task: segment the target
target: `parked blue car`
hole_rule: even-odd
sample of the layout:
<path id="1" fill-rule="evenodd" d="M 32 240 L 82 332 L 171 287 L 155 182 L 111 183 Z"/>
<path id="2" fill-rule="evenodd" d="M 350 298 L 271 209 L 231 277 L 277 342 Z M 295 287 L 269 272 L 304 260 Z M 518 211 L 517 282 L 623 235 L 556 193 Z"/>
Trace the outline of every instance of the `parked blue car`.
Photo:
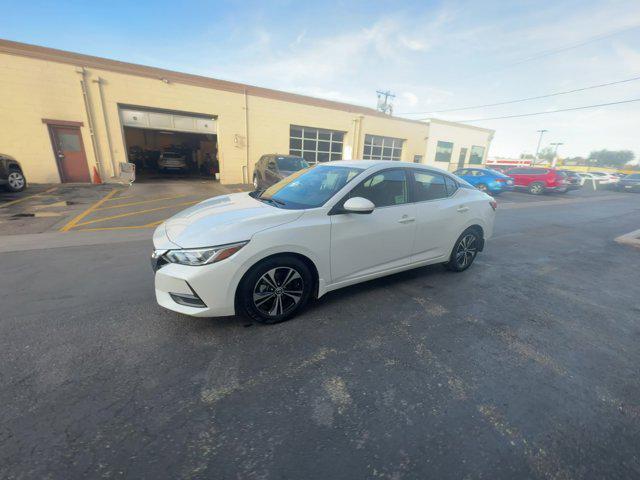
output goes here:
<path id="1" fill-rule="evenodd" d="M 478 189 L 487 193 L 494 195 L 499 194 L 505 191 L 510 191 L 514 189 L 513 179 L 495 170 L 484 168 L 465 168 L 455 171 L 454 173 Z"/>

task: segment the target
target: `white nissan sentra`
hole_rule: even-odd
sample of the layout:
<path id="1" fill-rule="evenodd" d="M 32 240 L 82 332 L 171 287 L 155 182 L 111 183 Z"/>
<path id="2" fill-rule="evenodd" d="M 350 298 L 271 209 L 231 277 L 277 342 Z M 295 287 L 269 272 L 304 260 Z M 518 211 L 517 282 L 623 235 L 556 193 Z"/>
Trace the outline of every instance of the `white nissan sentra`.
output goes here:
<path id="1" fill-rule="evenodd" d="M 211 198 L 181 212 L 159 225 L 153 236 L 155 250 L 152 256 L 157 301 L 163 307 L 188 315 L 208 317 L 242 314 L 262 323 L 275 323 L 291 318 L 313 298 L 317 298 L 335 289 L 428 264 L 445 263 L 451 271 L 467 270 L 492 234 L 496 204 L 492 198 L 452 174 L 435 168 L 403 162 L 358 160 L 329 162 L 297 172 L 262 192 L 238 193 Z"/>

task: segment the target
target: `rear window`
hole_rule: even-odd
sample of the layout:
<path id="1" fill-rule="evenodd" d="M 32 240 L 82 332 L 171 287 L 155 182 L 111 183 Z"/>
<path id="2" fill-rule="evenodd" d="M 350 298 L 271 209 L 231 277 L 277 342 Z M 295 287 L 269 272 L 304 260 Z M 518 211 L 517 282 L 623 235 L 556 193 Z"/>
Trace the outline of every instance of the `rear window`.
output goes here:
<path id="1" fill-rule="evenodd" d="M 309 167 L 309 165 L 303 158 L 299 157 L 278 157 L 276 161 L 279 170 L 288 171 L 297 171 Z"/>

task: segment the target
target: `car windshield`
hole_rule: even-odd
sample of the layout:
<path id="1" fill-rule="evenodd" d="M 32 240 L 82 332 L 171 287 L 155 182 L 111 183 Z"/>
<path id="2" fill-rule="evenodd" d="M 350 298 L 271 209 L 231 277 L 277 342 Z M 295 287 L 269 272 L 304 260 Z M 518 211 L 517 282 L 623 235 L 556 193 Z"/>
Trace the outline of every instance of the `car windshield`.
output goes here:
<path id="1" fill-rule="evenodd" d="M 260 194 L 253 194 L 254 198 L 272 203 L 277 207 L 289 209 L 307 209 L 321 206 L 350 181 L 364 170 L 361 168 L 347 167 L 332 165 L 319 165 L 299 171 L 273 185 Z"/>
<path id="2" fill-rule="evenodd" d="M 309 167 L 309 165 L 303 158 L 295 157 L 279 157 L 276 161 L 279 170 L 286 171 L 290 171 L 294 172 Z"/>

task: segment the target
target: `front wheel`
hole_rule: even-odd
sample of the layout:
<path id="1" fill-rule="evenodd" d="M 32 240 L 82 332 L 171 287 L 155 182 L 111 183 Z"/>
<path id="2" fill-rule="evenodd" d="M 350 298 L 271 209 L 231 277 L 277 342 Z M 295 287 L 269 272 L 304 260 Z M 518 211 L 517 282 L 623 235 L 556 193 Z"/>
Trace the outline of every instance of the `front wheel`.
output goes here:
<path id="1" fill-rule="evenodd" d="M 477 229 L 471 228 L 461 234 L 455 244 L 449 260 L 446 265 L 449 270 L 457 272 L 463 271 L 470 267 L 477 255 L 481 242 L 481 238 Z"/>
<path id="2" fill-rule="evenodd" d="M 7 187 L 9 191 L 14 192 L 20 192 L 26 188 L 26 180 L 24 176 L 20 171 L 16 170 L 11 170 L 7 178 Z"/>
<path id="3" fill-rule="evenodd" d="M 279 256 L 264 260 L 252 268 L 241 283 L 239 294 L 239 309 L 242 314 L 258 322 L 268 324 L 274 324 L 290 319 L 303 309 L 310 299 L 314 286 L 314 278 L 308 266 L 298 258 L 291 256 Z"/>

